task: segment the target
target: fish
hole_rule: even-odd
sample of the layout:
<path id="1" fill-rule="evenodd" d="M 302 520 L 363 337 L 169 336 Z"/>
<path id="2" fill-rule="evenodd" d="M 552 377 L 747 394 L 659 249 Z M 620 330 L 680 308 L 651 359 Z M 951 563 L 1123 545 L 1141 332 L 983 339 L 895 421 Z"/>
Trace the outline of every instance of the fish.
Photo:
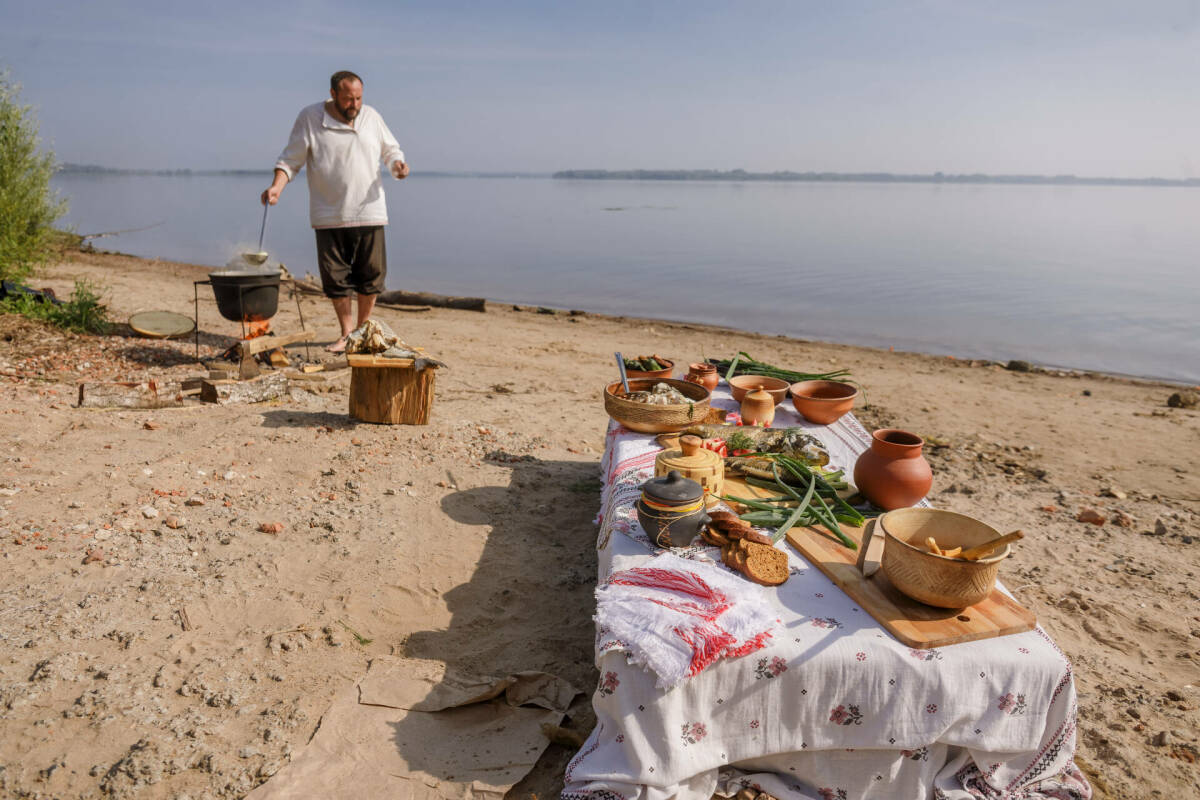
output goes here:
<path id="1" fill-rule="evenodd" d="M 725 440 L 729 450 L 751 450 L 758 452 L 782 454 L 813 466 L 824 466 L 831 460 L 828 451 L 820 441 L 801 427 L 771 428 L 705 423 L 691 426 L 683 433 L 698 436 L 703 439 L 721 438 Z"/>

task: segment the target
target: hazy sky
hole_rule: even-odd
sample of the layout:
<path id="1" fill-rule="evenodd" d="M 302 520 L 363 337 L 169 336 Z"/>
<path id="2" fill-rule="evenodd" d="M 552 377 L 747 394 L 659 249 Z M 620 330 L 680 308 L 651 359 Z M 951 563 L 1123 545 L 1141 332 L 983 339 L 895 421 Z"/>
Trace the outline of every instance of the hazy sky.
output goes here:
<path id="1" fill-rule="evenodd" d="M 1200 2 L 999 1 L 637 2 L 421 2 L 291 0 L 287 3 L 0 0 L 0 62 L 38 112 L 43 137 L 60 160 L 117 167 L 270 168 L 300 107 L 327 97 L 329 73 L 349 68 L 365 76 L 365 101 L 381 111 L 417 170 L 548 171 L 567 168 L 720 168 L 918 172 L 967 172 L 1200 177 Z"/>

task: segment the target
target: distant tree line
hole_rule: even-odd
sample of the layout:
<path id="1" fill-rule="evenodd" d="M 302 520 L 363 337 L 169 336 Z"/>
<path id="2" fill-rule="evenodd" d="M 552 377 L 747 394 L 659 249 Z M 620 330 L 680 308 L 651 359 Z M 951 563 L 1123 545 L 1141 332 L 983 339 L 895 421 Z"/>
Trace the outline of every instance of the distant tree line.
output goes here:
<path id="1" fill-rule="evenodd" d="M 741 169 L 727 170 L 566 170 L 553 173 L 555 179 L 611 180 L 710 181 L 881 182 L 907 183 L 994 184 L 1032 184 L 1200 187 L 1200 179 L 1079 177 L 1074 175 L 1023 175 L 949 174 L 938 172 L 930 174 L 901 174 L 882 172 L 857 173 L 780 171 L 770 172 L 751 172 Z"/>

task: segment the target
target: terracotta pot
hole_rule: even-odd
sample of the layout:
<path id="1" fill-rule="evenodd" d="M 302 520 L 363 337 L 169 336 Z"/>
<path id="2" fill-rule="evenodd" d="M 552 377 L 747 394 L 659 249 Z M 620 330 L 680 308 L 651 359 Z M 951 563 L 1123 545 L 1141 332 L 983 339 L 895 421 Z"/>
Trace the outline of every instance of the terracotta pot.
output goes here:
<path id="1" fill-rule="evenodd" d="M 775 414 L 775 402 L 771 394 L 762 389 L 757 389 L 748 393 L 741 403 L 740 414 L 745 425 L 760 425 L 768 426 L 773 422 Z"/>
<path id="2" fill-rule="evenodd" d="M 662 364 L 666 365 L 662 369 L 655 371 L 645 371 L 629 369 L 626 370 L 626 375 L 628 379 L 643 378 L 670 378 L 674 369 L 674 362 L 668 361 L 664 359 L 656 359 Z"/>
<path id="3" fill-rule="evenodd" d="M 791 384 L 790 391 L 794 407 L 807 420 L 816 424 L 831 424 L 841 417 L 851 409 L 859 392 L 854 385 L 836 381 L 814 380 Z"/>
<path id="4" fill-rule="evenodd" d="M 932 470 L 922 454 L 923 440 L 915 434 L 897 429 L 881 429 L 874 432 L 871 447 L 857 459 L 854 468 L 854 481 L 858 491 L 877 507 L 888 510 L 912 506 L 925 497 L 932 485 Z"/>
<path id="5" fill-rule="evenodd" d="M 714 365 L 706 363 L 694 363 L 690 364 L 688 373 L 684 376 L 684 380 L 706 387 L 710 392 L 714 390 L 718 384 L 720 379 L 717 373 Z"/>
<path id="6" fill-rule="evenodd" d="M 784 380 L 765 376 L 747 375 L 741 375 L 730 378 L 728 382 L 734 401 L 740 404 L 748 393 L 756 389 L 763 389 L 771 395 L 777 405 L 784 400 L 787 395 L 790 384 Z"/>

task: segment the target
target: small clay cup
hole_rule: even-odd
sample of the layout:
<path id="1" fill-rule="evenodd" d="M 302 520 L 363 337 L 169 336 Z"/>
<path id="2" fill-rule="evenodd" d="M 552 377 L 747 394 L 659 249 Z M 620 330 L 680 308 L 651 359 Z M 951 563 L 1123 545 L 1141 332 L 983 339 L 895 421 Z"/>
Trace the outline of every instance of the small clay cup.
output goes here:
<path id="1" fill-rule="evenodd" d="M 841 382 L 824 380 L 813 380 L 791 384 L 790 391 L 794 408 L 809 422 L 825 425 L 833 423 L 851 409 L 858 394 L 858 389 L 851 384 Z"/>
<path id="2" fill-rule="evenodd" d="M 734 401 L 740 404 L 748 393 L 756 389 L 762 389 L 770 394 L 776 405 L 783 401 L 787 395 L 790 383 L 781 379 L 764 376 L 748 375 L 740 375 L 730 378 L 728 382 Z"/>

